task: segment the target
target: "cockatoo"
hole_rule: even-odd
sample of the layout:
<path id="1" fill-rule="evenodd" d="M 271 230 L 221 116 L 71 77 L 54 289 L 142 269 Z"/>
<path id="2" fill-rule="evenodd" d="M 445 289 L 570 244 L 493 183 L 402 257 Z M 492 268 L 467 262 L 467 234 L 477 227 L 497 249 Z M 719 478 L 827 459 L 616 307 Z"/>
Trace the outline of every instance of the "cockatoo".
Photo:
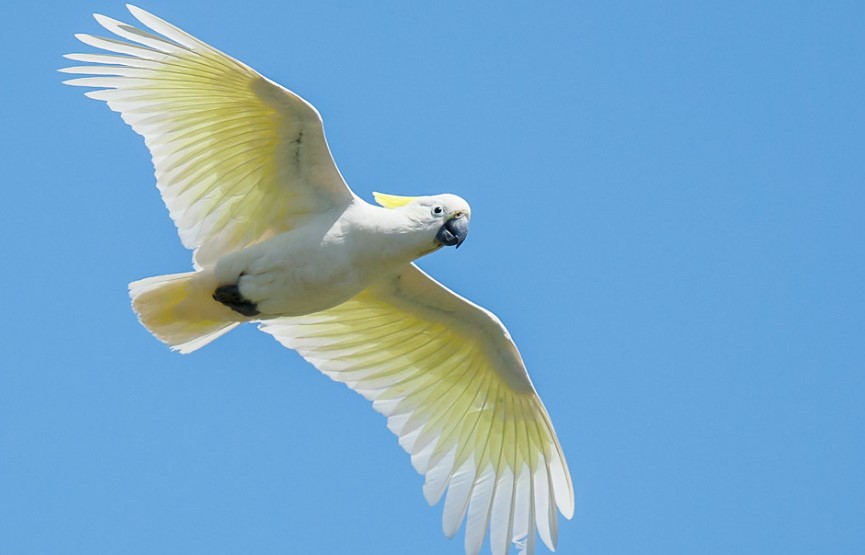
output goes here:
<path id="1" fill-rule="evenodd" d="M 548 415 L 529 378 L 520 354 L 498 317 L 449 290 L 421 271 L 413 261 L 444 246 L 459 246 L 466 238 L 471 212 L 466 201 L 452 194 L 410 197 L 373 193 L 379 207 L 366 202 L 349 190 L 331 156 L 318 111 L 305 100 L 238 61 L 138 7 L 127 6 L 146 31 L 98 14 L 94 18 L 118 39 L 76 34 L 79 41 L 108 53 L 70 54 L 66 58 L 89 64 L 60 70 L 90 76 L 68 80 L 67 84 L 97 88 L 85 95 L 105 102 L 143 138 L 152 155 L 158 187 L 185 246 L 193 250 L 194 271 L 145 279 L 129 284 L 132 305 L 142 324 L 157 338 L 181 353 L 193 352 L 244 322 L 253 322 L 337 382 L 342 382 L 374 403 L 424 479 L 423 494 L 432 506 L 447 492 L 443 512 L 443 533 L 452 538 L 465 520 L 465 553 L 477 555 L 489 528 L 491 552 L 504 555 L 512 542 L 532 554 L 538 534 L 551 550 L 557 543 L 557 508 L 568 519 L 573 515 L 573 490 L 568 468 Z"/>

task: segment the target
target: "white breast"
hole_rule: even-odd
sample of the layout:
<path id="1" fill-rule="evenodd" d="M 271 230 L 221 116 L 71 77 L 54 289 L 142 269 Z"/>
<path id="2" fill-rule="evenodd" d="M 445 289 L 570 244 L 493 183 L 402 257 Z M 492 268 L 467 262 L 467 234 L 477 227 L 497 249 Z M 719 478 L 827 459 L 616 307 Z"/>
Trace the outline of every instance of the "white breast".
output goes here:
<path id="1" fill-rule="evenodd" d="M 416 249 L 394 248 L 405 242 L 405 233 L 395 233 L 382 224 L 381 209 L 365 205 L 374 210 L 365 210 L 362 214 L 348 211 L 334 221 L 320 218 L 287 232 L 222 258 L 215 267 L 216 279 L 222 284 L 238 284 L 242 296 L 255 304 L 263 316 L 297 316 L 330 308 L 348 300 L 379 278 L 394 273 L 422 253 Z"/>

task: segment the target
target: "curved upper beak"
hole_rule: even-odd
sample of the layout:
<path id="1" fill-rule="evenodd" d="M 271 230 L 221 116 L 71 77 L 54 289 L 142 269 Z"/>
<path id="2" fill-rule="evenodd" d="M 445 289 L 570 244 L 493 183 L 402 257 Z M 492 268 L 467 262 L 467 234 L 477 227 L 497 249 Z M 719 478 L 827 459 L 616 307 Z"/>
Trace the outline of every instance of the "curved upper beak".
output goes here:
<path id="1" fill-rule="evenodd" d="M 435 238 L 437 242 L 445 246 L 456 246 L 457 248 L 463 243 L 467 236 L 468 230 L 468 218 L 464 215 L 459 215 L 446 221 L 438 231 Z"/>

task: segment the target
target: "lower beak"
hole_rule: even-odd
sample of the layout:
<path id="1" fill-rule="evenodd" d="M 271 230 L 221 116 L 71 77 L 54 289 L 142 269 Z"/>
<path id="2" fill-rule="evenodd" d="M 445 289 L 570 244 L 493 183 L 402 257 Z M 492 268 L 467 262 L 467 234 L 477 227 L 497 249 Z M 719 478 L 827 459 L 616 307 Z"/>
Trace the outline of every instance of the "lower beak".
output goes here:
<path id="1" fill-rule="evenodd" d="M 438 231 L 436 235 L 436 241 L 443 245 L 459 247 L 463 243 L 467 236 L 468 230 L 468 219 L 464 216 L 458 216 L 447 221 Z"/>

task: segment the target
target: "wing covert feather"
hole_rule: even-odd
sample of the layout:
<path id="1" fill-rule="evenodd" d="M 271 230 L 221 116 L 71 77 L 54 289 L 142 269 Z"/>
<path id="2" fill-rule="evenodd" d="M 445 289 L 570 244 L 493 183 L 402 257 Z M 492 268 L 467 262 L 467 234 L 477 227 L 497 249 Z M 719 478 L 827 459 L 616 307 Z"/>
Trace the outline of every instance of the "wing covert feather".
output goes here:
<path id="1" fill-rule="evenodd" d="M 489 527 L 493 553 L 504 555 L 512 541 L 528 554 L 533 552 L 536 532 L 550 549 L 556 548 L 556 506 L 569 519 L 573 512 L 573 489 L 565 460 L 546 411 L 529 378 L 519 354 L 504 326 L 494 315 L 445 288 L 411 264 L 397 277 L 383 280 L 342 305 L 311 315 L 262 321 L 261 328 L 285 346 L 294 349 L 326 375 L 345 384 L 372 401 L 375 409 L 388 417 L 388 427 L 399 437 L 401 446 L 412 456 L 412 464 L 425 476 L 424 495 L 431 504 L 437 503 L 446 491 L 442 525 L 446 535 L 453 536 L 465 519 L 465 553 L 477 555 Z"/>

